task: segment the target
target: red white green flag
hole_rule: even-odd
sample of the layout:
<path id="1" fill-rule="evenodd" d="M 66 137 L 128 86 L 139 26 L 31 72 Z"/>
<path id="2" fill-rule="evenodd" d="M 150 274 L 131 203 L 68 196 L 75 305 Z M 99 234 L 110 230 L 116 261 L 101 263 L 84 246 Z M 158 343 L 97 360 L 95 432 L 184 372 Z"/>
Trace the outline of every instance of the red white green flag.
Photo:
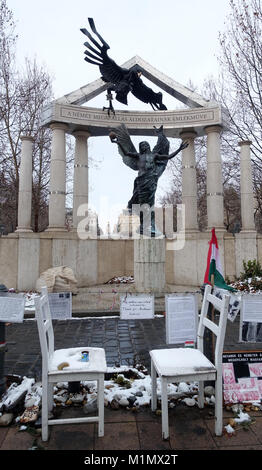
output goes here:
<path id="1" fill-rule="evenodd" d="M 212 236 L 209 242 L 209 247 L 207 259 L 207 265 L 204 280 L 204 284 L 211 284 L 211 276 L 214 275 L 214 285 L 219 288 L 234 291 L 235 289 L 227 285 L 225 281 L 223 276 L 223 272 L 221 263 L 217 239 L 214 227 L 212 230 Z"/>

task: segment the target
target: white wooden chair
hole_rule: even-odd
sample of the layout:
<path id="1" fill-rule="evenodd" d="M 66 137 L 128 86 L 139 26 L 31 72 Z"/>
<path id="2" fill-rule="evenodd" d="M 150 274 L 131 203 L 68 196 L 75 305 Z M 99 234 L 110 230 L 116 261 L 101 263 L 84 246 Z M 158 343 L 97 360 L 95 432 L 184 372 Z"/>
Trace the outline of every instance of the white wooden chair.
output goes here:
<path id="1" fill-rule="evenodd" d="M 150 351 L 151 361 L 152 396 L 151 407 L 153 411 L 157 408 L 157 374 L 159 375 L 161 383 L 162 432 L 163 439 L 169 439 L 167 383 L 173 383 L 199 381 L 198 400 L 199 409 L 204 407 L 204 381 L 215 381 L 215 434 L 219 436 L 222 432 L 223 403 L 222 384 L 222 356 L 226 327 L 230 295 L 224 294 L 222 300 L 211 294 L 211 286 L 206 285 L 198 328 L 197 339 L 197 349 L 185 348 L 175 348 L 156 350 Z M 216 335 L 216 340 L 214 364 L 210 362 L 203 352 L 203 340 L 205 327 L 209 329 Z M 211 303 L 219 313 L 220 311 L 220 316 L 218 325 L 207 318 L 208 308 Z"/>
<path id="2" fill-rule="evenodd" d="M 48 425 L 75 423 L 98 422 L 98 436 L 104 436 L 104 374 L 106 371 L 106 362 L 104 349 L 100 348 L 80 347 L 54 350 L 54 335 L 49 305 L 47 288 L 43 288 L 40 296 L 35 298 L 35 311 L 39 335 L 42 357 L 42 441 L 48 441 Z M 98 416 L 64 419 L 49 419 L 48 415 L 53 406 L 53 384 L 58 382 L 89 381 L 97 381 L 97 394 Z M 88 350 L 90 357 L 89 362 L 81 362 L 81 351 Z M 65 361 L 70 365 L 59 370 L 58 365 Z"/>

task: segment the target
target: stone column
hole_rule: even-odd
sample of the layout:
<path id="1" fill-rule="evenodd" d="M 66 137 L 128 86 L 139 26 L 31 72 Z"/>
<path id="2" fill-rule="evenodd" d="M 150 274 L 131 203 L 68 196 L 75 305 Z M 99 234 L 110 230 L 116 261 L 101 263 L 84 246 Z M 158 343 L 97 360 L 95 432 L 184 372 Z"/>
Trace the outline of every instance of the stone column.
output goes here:
<path id="1" fill-rule="evenodd" d="M 29 136 L 22 136 L 21 139 L 22 142 L 21 159 L 19 181 L 18 211 L 18 224 L 16 232 L 32 232 L 31 223 L 32 197 L 32 157 L 33 145 L 34 139 Z"/>
<path id="2" fill-rule="evenodd" d="M 73 134 L 76 140 L 75 143 L 75 152 L 74 175 L 73 202 L 73 225 L 74 229 L 77 229 L 77 225 L 81 218 L 77 216 L 77 212 L 78 208 L 81 204 L 88 204 L 88 138 L 91 134 L 86 131 L 75 131 Z"/>
<path id="3" fill-rule="evenodd" d="M 218 231 L 225 231 L 224 220 L 224 204 L 223 195 L 222 172 L 222 165 L 220 147 L 220 135 L 222 127 L 218 125 L 205 127 L 205 130 L 207 134 L 207 208 L 208 230 L 212 229 L 213 227 Z"/>
<path id="4" fill-rule="evenodd" d="M 254 212 L 254 200 L 253 189 L 252 174 L 250 153 L 250 149 L 251 141 L 239 141 L 240 151 L 240 162 L 241 174 L 240 178 L 241 196 L 241 208 L 242 228 L 241 232 L 246 231 L 255 231 Z"/>
<path id="5" fill-rule="evenodd" d="M 161 238 L 157 239 L 153 238 L 141 238 L 134 240 L 134 273 L 135 285 L 137 292 L 152 293 L 159 293 L 164 291 L 166 282 L 165 275 L 165 238 Z"/>
<path id="6" fill-rule="evenodd" d="M 50 175 L 49 222 L 48 231 L 65 231 L 65 208 L 66 186 L 66 152 L 65 133 L 68 125 L 60 123 L 53 123 L 50 127 L 53 132 L 52 138 L 51 155 Z"/>
<path id="7" fill-rule="evenodd" d="M 196 170 L 195 151 L 194 144 L 194 140 L 197 134 L 193 132 L 182 132 L 180 135 L 182 140 L 189 143 L 188 147 L 182 151 L 182 202 L 185 206 L 185 231 L 190 232 L 194 232 L 198 231 L 197 208 L 197 191 Z"/>

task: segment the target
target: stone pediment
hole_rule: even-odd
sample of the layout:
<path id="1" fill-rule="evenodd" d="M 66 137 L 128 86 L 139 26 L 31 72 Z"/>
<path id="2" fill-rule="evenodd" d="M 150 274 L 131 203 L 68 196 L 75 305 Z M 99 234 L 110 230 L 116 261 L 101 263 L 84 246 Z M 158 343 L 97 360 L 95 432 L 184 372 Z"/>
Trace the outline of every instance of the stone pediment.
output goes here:
<path id="1" fill-rule="evenodd" d="M 137 55 L 123 64 L 122 67 L 129 69 L 137 64 L 142 70 L 144 78 L 145 77 L 167 93 L 186 105 L 193 108 L 198 107 L 206 107 L 210 105 L 210 101 L 205 100 L 202 96 L 177 82 L 156 69 Z M 83 105 L 103 92 L 107 89 L 109 83 L 106 83 L 100 78 L 54 101 L 60 104 L 75 105 Z"/>
<path id="2" fill-rule="evenodd" d="M 205 100 L 202 96 L 175 81 L 153 67 L 137 55 L 126 62 L 122 66 L 128 69 L 136 65 L 140 67 L 144 76 L 160 88 L 187 106 L 187 108 L 161 111 L 149 111 L 115 110 L 115 115 L 108 116 L 107 111 L 85 105 L 89 101 L 105 91 L 108 87 L 108 83 L 106 83 L 100 78 L 50 103 L 44 110 L 42 116 L 42 126 L 48 126 L 52 123 L 57 122 L 66 124 L 69 133 L 79 130 L 87 130 L 93 136 L 99 136 L 108 135 L 109 129 L 124 122 L 132 135 L 155 135 L 154 126 L 164 125 L 166 136 L 171 137 L 179 137 L 182 130 L 193 130 L 200 136 L 205 134 L 205 126 L 218 125 L 226 127 L 226 115 L 221 105 L 217 102 Z"/>

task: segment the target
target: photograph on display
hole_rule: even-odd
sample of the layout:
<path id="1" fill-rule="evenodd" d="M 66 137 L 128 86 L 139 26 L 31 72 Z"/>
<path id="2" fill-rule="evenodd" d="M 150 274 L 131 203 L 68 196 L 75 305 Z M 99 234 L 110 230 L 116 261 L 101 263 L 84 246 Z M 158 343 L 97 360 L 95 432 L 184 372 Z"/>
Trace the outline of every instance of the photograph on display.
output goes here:
<path id="1" fill-rule="evenodd" d="M 262 351 L 236 351 L 232 352 L 225 352 L 223 355 L 223 362 L 222 366 L 223 376 L 223 391 L 225 404 L 249 402 L 260 401 L 262 398 Z"/>
<path id="2" fill-rule="evenodd" d="M 240 317 L 240 341 L 247 342 L 262 342 L 262 294 L 244 294 L 242 297 Z"/>

